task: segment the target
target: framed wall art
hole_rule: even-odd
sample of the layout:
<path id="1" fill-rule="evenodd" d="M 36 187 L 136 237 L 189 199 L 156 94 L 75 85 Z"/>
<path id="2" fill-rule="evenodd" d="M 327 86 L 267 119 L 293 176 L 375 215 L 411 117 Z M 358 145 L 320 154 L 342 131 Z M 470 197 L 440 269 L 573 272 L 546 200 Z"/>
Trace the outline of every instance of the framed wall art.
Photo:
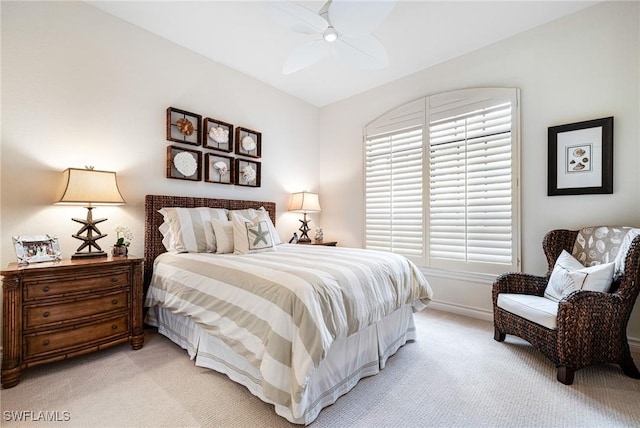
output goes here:
<path id="1" fill-rule="evenodd" d="M 197 114 L 171 107 L 169 107 L 166 112 L 166 140 L 187 144 L 196 145 L 201 145 L 201 128 L 202 116 Z"/>
<path id="2" fill-rule="evenodd" d="M 235 146 L 235 153 L 239 155 L 256 158 L 261 158 L 261 133 L 256 131 L 241 127 L 236 127 Z"/>
<path id="3" fill-rule="evenodd" d="M 551 127 L 548 128 L 548 196 L 590 194 L 613 194 L 613 116 L 599 119 Z"/>
<path id="4" fill-rule="evenodd" d="M 261 187 L 261 166 L 260 162 L 250 160 L 235 158 L 235 184 L 242 186 L 257 187 Z"/>
<path id="5" fill-rule="evenodd" d="M 202 176 L 201 172 L 202 154 L 199 150 L 192 150 L 176 146 L 167 146 L 167 157 L 166 170 L 167 178 L 181 179 L 195 181 L 200 181 Z"/>
<path id="6" fill-rule="evenodd" d="M 18 236 L 12 237 L 18 263 L 30 263 L 61 260 L 61 253 L 58 238 L 47 235 L 35 235 L 31 236 Z"/>
<path id="7" fill-rule="evenodd" d="M 228 156 L 225 156 L 212 153 L 205 153 L 204 173 L 205 172 L 204 178 L 206 182 L 224 184 L 234 184 L 234 174 L 235 166 L 234 159 Z"/>
<path id="8" fill-rule="evenodd" d="M 203 124 L 203 130 L 202 141 L 203 147 L 224 152 L 233 152 L 234 130 L 234 126 L 231 124 L 211 118 L 205 118 Z"/>

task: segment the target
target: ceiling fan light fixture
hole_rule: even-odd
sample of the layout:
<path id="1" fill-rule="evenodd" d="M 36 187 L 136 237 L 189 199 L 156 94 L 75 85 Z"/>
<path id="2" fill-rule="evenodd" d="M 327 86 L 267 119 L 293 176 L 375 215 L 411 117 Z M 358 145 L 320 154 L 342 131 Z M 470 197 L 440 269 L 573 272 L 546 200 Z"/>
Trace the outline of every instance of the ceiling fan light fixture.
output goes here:
<path id="1" fill-rule="evenodd" d="M 337 31 L 332 27 L 334 26 L 329 26 L 325 32 L 322 35 L 325 41 L 330 42 L 330 43 L 335 41 L 338 39 L 338 35 Z"/>

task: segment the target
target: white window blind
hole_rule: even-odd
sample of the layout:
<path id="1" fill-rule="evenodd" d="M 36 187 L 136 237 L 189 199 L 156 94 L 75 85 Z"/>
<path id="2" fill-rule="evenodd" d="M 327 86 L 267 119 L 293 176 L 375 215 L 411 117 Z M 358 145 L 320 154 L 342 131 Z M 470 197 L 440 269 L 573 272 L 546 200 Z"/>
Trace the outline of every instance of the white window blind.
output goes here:
<path id="1" fill-rule="evenodd" d="M 433 266 L 438 265 L 435 259 L 447 259 L 470 263 L 488 263 L 510 265 L 513 259 L 512 164 L 511 135 L 512 107 L 510 102 L 493 101 L 482 108 L 471 104 L 465 113 L 458 106 L 452 116 L 433 121 L 429 124 L 430 140 L 430 194 L 429 230 L 430 238 L 430 256 Z"/>
<path id="2" fill-rule="evenodd" d="M 517 187 L 519 134 L 517 89 L 485 88 L 462 90 L 426 97 L 396 108 L 365 127 L 365 247 L 399 253 L 424 266 L 479 273 L 499 273 L 510 270 L 519 270 L 519 195 Z"/>
<path id="3" fill-rule="evenodd" d="M 422 258 L 424 252 L 423 233 L 423 215 L 422 192 L 423 170 L 423 145 L 422 126 L 391 133 L 380 135 L 367 139 L 365 143 L 366 161 L 365 172 L 366 248 L 395 252 L 411 258 Z"/>

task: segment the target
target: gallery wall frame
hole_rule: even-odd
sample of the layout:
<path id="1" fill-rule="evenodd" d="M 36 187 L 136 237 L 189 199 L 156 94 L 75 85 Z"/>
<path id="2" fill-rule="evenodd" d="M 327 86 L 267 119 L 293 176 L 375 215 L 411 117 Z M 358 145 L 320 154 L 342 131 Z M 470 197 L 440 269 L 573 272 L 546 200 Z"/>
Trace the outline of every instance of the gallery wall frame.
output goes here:
<path id="1" fill-rule="evenodd" d="M 204 119 L 202 141 L 203 147 L 214 150 L 228 153 L 233 151 L 234 145 L 234 125 L 223 121 L 208 117 Z"/>
<path id="2" fill-rule="evenodd" d="M 198 114 L 179 109 L 170 106 L 166 111 L 166 139 L 170 141 L 199 146 L 201 143 L 201 130 L 202 116 Z"/>
<path id="3" fill-rule="evenodd" d="M 172 145 L 167 147 L 167 153 L 166 174 L 168 178 L 196 181 L 201 181 L 202 173 L 202 155 L 201 151 L 188 149 L 181 147 Z"/>
<path id="4" fill-rule="evenodd" d="M 613 194 L 613 116 L 597 119 L 549 127 L 548 132 L 548 196 L 592 194 Z"/>
<path id="5" fill-rule="evenodd" d="M 204 172 L 204 178 L 205 182 L 221 184 L 234 184 L 235 170 L 235 165 L 234 158 L 214 153 L 205 153 Z"/>

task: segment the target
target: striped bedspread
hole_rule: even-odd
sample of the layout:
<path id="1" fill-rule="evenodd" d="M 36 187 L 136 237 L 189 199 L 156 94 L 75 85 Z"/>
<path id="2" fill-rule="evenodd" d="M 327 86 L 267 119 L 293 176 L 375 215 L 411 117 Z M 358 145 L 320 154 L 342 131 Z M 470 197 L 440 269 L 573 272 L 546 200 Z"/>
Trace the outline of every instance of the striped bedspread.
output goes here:
<path id="1" fill-rule="evenodd" d="M 421 310 L 430 300 L 432 293 L 430 286 L 417 268 L 404 257 L 382 252 L 349 248 L 282 244 L 273 252 L 238 255 L 201 253 L 165 253 L 156 258 L 151 285 L 146 296 L 146 307 L 158 305 L 178 314 L 190 317 L 201 327 L 217 337 L 261 371 L 264 396 L 276 403 L 293 409 L 303 393 L 311 371 L 318 366 L 336 338 L 345 337 L 380 320 L 406 304 L 412 304 L 415 311 Z"/>

